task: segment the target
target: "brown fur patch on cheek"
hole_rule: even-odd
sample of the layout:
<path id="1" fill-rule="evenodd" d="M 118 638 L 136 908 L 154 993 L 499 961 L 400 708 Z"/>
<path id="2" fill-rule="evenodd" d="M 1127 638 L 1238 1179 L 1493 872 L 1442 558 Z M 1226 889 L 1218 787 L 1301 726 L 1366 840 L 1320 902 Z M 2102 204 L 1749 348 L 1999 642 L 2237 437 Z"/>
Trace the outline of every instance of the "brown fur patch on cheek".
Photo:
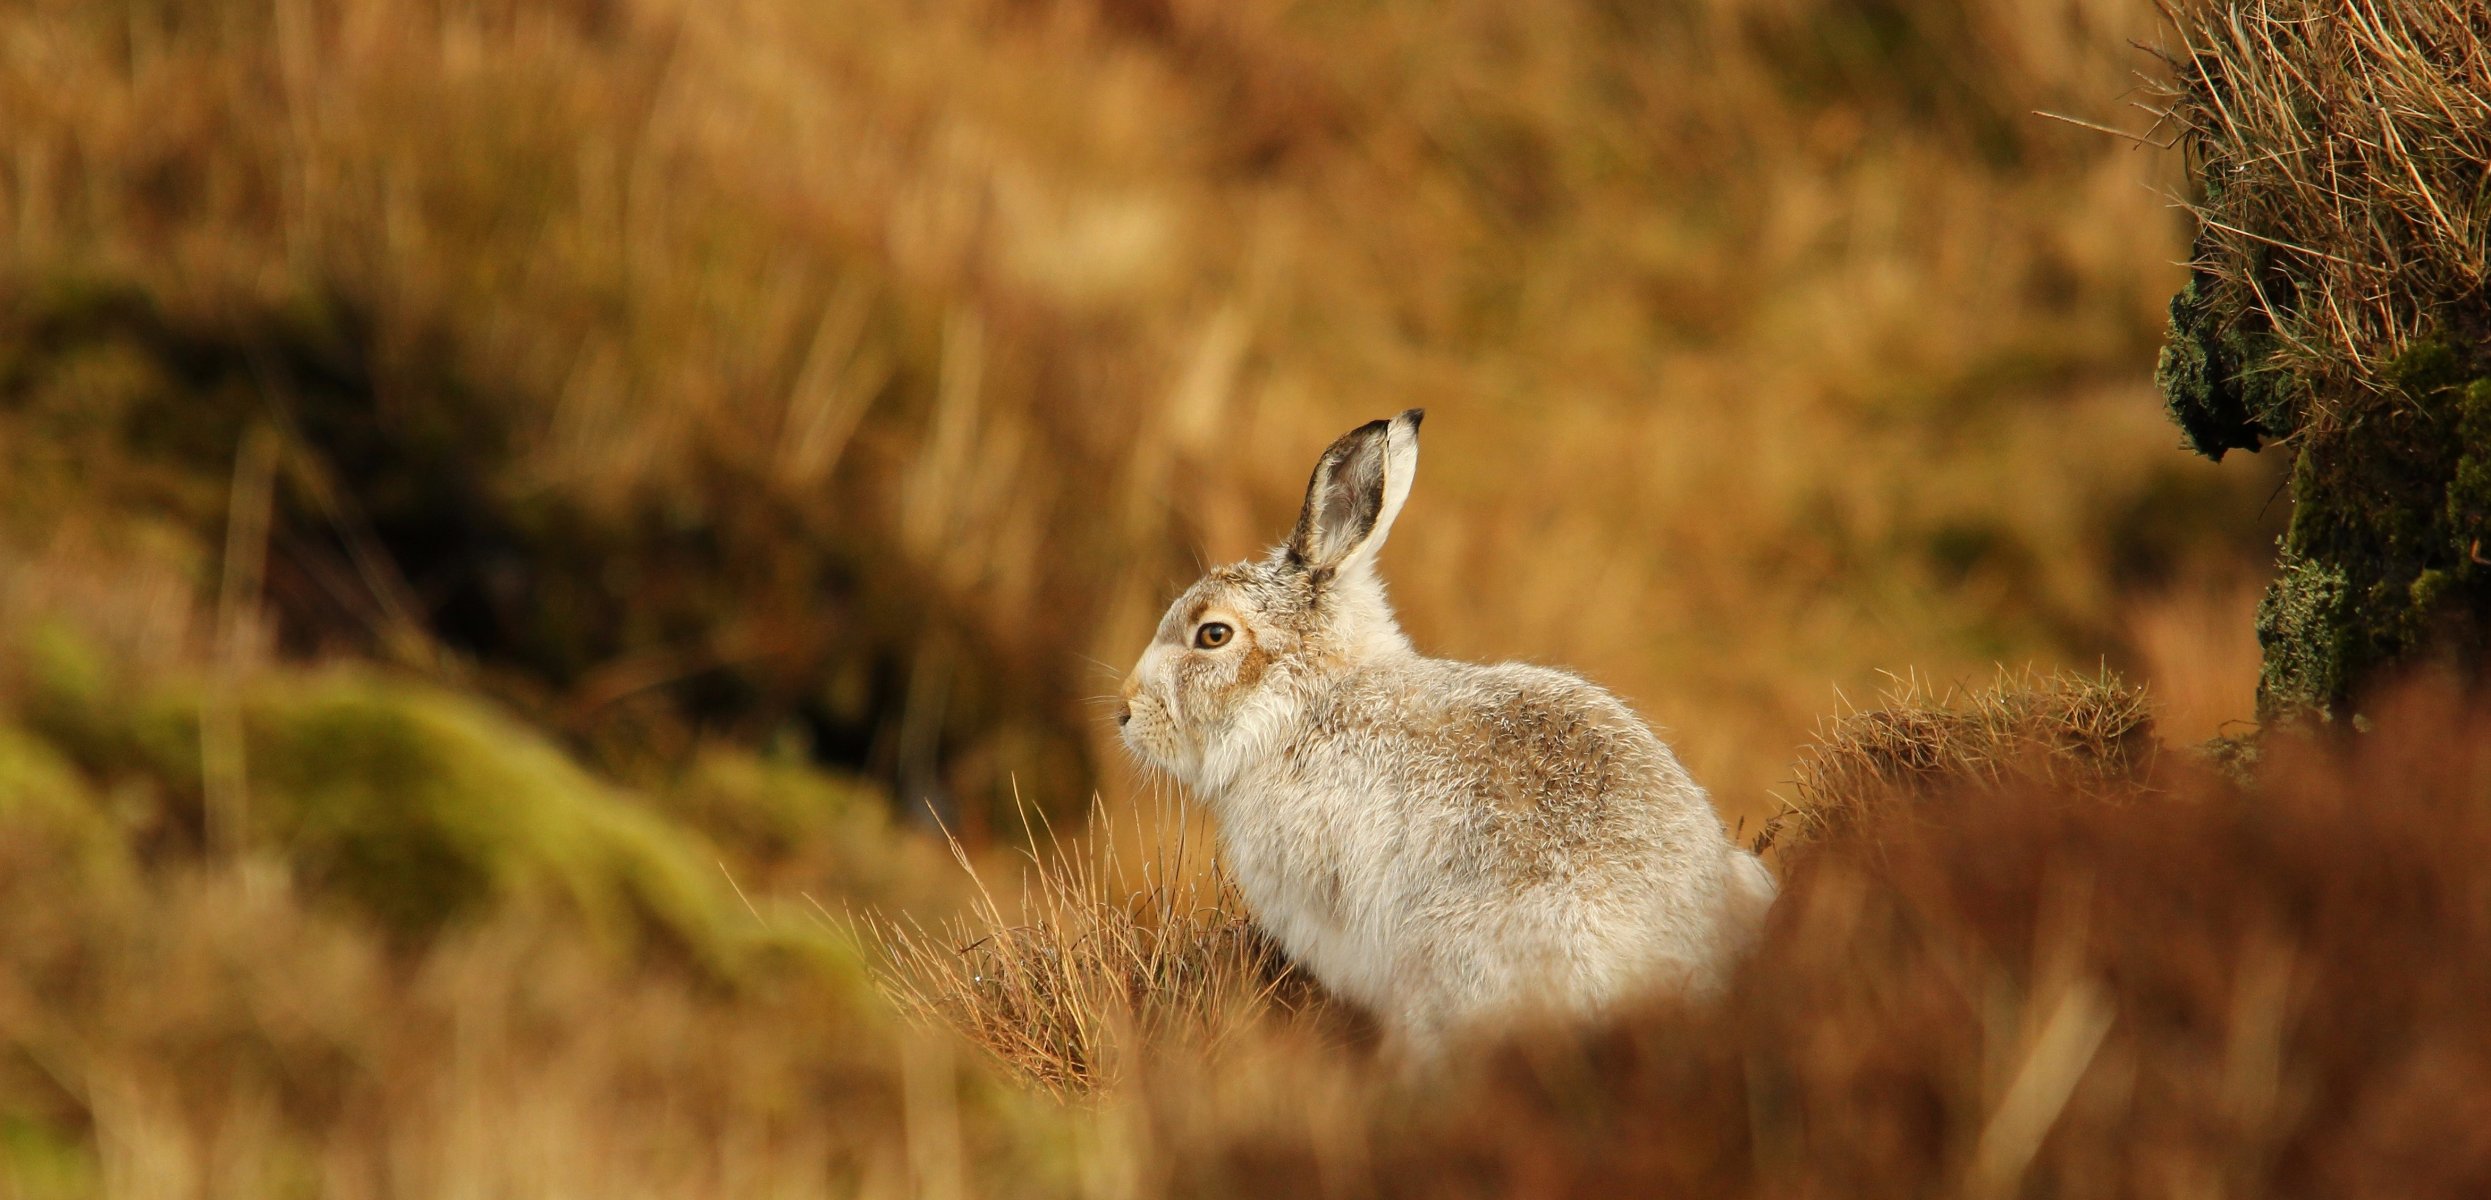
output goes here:
<path id="1" fill-rule="evenodd" d="M 1260 639 L 1251 628 L 1240 626 L 1239 631 L 1246 641 L 1239 653 L 1235 684 L 1240 691 L 1253 686 L 1261 680 L 1273 661 L 1273 655 L 1263 647 Z"/>

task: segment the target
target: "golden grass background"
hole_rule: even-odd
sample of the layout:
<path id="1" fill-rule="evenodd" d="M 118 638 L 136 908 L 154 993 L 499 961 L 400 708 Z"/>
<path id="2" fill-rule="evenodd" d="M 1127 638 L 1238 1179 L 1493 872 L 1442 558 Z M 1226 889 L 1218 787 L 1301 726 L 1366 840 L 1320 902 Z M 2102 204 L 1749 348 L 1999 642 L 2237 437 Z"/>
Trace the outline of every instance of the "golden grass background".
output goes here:
<path id="1" fill-rule="evenodd" d="M 351 312 L 384 411 L 456 386 L 494 410 L 496 504 L 559 506 L 591 530 L 671 519 L 721 535 L 741 563 L 822 538 L 849 544 L 867 580 L 698 607 L 660 642 L 566 667 L 568 701 L 615 707 L 670 673 L 785 654 L 812 621 L 869 629 L 909 676 L 873 697 L 944 732 L 885 733 L 876 768 L 922 791 L 939 774 L 992 812 L 1013 769 L 1078 798 L 1084 773 L 1027 747 L 1074 728 L 1123 662 L 1196 562 L 1250 554 L 1282 528 L 1315 449 L 1373 413 L 1431 407 L 1424 483 L 1389 570 L 1410 627 L 1442 653 L 1573 663 L 1637 700 L 1737 812 L 1756 812 L 1814 716 L 1891 670 L 1983 676 L 1992 662 L 2118 666 L 2163 684 L 2193 733 L 2243 711 L 2245 652 L 2235 615 L 2263 561 L 2269 479 L 2176 456 L 2147 389 L 2163 308 L 2187 250 L 2172 156 L 2031 114 L 2038 108 L 2122 120 L 2157 20 L 2145 4 L 2065 3 L 1455 7 L 1132 4 L 322 4 L 32 6 L 12 22 L 1 266 L 20 291 L 133 285 L 172 322 L 245 324 L 247 313 Z M 148 386 L 91 363 L 58 384 L 91 409 Z M 1092 720 L 1086 762 L 1111 766 Z"/>

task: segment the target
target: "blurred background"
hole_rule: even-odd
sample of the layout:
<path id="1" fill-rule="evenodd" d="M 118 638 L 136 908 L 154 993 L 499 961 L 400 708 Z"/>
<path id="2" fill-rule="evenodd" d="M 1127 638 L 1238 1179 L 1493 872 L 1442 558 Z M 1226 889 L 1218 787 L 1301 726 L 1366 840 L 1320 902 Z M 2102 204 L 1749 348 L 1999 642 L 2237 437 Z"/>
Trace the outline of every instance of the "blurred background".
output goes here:
<path id="1" fill-rule="evenodd" d="M 928 800 L 975 832 L 1021 797 L 1064 810 L 1130 786 L 1097 704 L 1198 565 L 1251 555 L 1284 531 L 1316 451 L 1350 424 L 1417 404 L 1431 410 L 1424 477 L 1387 569 L 1409 629 L 1431 653 L 1569 664 L 1623 693 L 1663 726 L 1732 816 L 1759 814 L 1813 723 L 1894 673 L 1985 682 L 1994 665 L 2110 665 L 2153 686 L 2169 733 L 2195 739 L 2248 712 L 2255 660 L 2247 618 L 2281 520 L 2275 472 L 2257 459 L 2218 469 L 2179 452 L 2149 379 L 2188 230 L 2169 200 L 2177 156 L 2034 114 L 2039 109 L 2143 130 L 2130 101 L 2158 26 L 2144 0 L 1715 0 L 1670 4 L 797 3 L 144 2 L 16 5 L 0 41 L 0 381 L 8 628 L 63 623 L 156 671 L 215 656 L 217 614 L 252 627 L 251 657 L 362 660 L 495 698 L 610 773 L 639 778 L 722 739 L 867 780 L 909 811 Z"/>
<path id="2" fill-rule="evenodd" d="M 855 1136 L 848 1190 L 942 1194 L 964 1152 L 949 1059 L 898 1051 L 845 928 L 850 905 L 934 918 L 964 891 L 927 813 L 980 851 L 1023 843 L 1023 816 L 1128 810 L 1145 789 L 1111 739 L 1110 698 L 1166 602 L 1207 564 L 1252 555 L 1283 535 L 1320 448 L 1365 419 L 1426 406 L 1425 466 L 1383 565 L 1408 630 L 1429 653 L 1569 665 L 1630 699 L 1751 834 L 1817 723 L 1904 677 L 1941 691 L 2013 668 L 2111 668 L 2147 686 L 2165 739 L 2188 743 L 2251 713 L 2258 663 L 2251 618 L 2284 516 L 2273 455 L 2213 465 L 2181 450 L 2151 377 L 2190 234 L 2176 153 L 2036 112 L 2147 132 L 2138 87 L 2163 29 L 2151 0 L 1357 0 L 23 0 L 0 9 L 0 1150 L 0 1193 L 255 1194 L 738 1194 Z"/>

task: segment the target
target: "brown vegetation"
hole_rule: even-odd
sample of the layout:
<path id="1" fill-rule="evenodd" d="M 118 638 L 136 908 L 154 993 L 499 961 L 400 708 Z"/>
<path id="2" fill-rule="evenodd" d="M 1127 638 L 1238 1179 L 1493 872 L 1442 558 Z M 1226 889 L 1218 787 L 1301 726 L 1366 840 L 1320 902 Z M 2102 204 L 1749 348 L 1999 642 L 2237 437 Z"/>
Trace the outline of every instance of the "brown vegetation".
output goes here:
<path id="1" fill-rule="evenodd" d="M 1717 1012 L 1656 1009 L 1595 1033 L 1529 1039 L 1483 1058 L 1469 1081 L 1422 1106 L 1362 1108 L 1346 1127 L 1315 1122 L 1171 1146 L 1173 1194 L 1255 1196 L 1324 1183 L 1340 1194 L 1434 1196 L 1770 1195 L 2467 1196 L 2491 1186 L 2491 1027 L 2478 1000 L 2490 983 L 2491 885 L 2478 866 L 2491 844 L 2491 738 L 2436 691 L 2381 706 L 2383 733 L 2351 743 L 2284 742 L 2251 788 L 2195 773 L 2144 807 L 2019 785 L 1947 809 L 1943 821 L 1905 810 L 1877 813 L 1799 856 L 1762 952 Z"/>
<path id="2" fill-rule="evenodd" d="M 1970 788 L 2025 791 L 2058 790 L 2075 795 L 2132 795 L 2145 788 L 2159 750 L 2146 697 L 2107 671 L 2093 678 L 2067 674 L 2003 676 L 1989 688 L 1936 691 L 1918 677 L 1906 678 L 1886 691 L 1875 708 L 1844 713 L 1829 722 L 1800 756 L 1786 808 L 1767 823 L 1759 847 L 1791 848 L 1849 828 L 1885 810 L 1919 807 Z"/>

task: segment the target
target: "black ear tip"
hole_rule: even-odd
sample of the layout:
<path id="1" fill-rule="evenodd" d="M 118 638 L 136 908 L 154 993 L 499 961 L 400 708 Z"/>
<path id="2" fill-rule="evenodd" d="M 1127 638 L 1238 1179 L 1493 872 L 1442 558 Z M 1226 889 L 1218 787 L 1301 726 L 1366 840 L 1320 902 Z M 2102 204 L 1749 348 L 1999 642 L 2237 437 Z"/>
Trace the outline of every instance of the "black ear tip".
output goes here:
<path id="1" fill-rule="evenodd" d="M 1406 421 L 1413 430 L 1417 429 L 1423 422 L 1425 415 L 1425 409 L 1413 407 L 1400 414 L 1397 420 Z"/>

